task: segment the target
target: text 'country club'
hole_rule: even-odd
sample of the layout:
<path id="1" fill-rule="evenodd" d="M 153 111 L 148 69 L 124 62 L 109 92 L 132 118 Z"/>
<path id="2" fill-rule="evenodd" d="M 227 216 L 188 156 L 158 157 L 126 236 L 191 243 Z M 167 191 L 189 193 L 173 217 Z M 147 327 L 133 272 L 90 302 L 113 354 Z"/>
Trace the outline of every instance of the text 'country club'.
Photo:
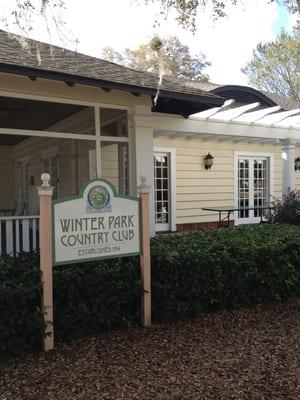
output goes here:
<path id="1" fill-rule="evenodd" d="M 60 219 L 60 226 L 62 235 L 60 239 L 61 243 L 66 247 L 80 245 L 91 245 L 102 244 L 111 242 L 121 242 L 131 240 L 135 237 L 135 222 L 134 215 L 124 215 L 122 216 L 108 216 L 94 217 L 72 218 Z"/>

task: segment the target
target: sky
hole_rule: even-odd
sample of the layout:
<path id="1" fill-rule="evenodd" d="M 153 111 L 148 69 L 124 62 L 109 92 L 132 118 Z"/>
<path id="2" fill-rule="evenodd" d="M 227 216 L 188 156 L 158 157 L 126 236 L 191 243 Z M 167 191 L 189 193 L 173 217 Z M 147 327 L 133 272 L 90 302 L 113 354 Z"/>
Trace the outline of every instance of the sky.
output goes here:
<path id="1" fill-rule="evenodd" d="M 162 37 L 177 35 L 181 41 L 189 46 L 192 54 L 204 53 L 212 65 L 204 71 L 213 83 L 247 85 L 247 77 L 241 72 L 241 68 L 250 60 L 254 49 L 258 43 L 274 40 L 282 28 L 291 31 L 292 27 L 296 22 L 296 18 L 289 16 L 284 7 L 274 3 L 268 5 L 266 0 L 244 0 L 244 5 L 232 6 L 227 8 L 228 17 L 213 21 L 208 11 L 204 13 L 198 13 L 196 24 L 198 30 L 194 34 L 179 27 L 172 13 L 166 20 L 159 17 L 159 8 L 158 4 L 145 5 L 142 0 L 70 0 L 66 0 L 66 10 L 64 14 L 64 19 L 74 38 L 78 39 L 77 51 L 97 57 L 101 57 L 101 51 L 103 47 L 110 46 L 121 52 L 126 47 L 135 48 L 141 43 L 148 41 L 155 35 Z M 31 38 L 74 49 L 74 44 L 62 43 L 53 32 L 49 38 L 44 21 L 37 20 L 30 34 Z M 0 15 L 5 16 L 9 22 L 11 9 L 15 2 L 14 0 L 0 0 Z M 10 24 L 9 29 L 17 33 L 16 28 Z M 0 19 L 0 28 L 6 28 Z M 158 18 L 159 24 L 155 26 L 153 25 Z"/>

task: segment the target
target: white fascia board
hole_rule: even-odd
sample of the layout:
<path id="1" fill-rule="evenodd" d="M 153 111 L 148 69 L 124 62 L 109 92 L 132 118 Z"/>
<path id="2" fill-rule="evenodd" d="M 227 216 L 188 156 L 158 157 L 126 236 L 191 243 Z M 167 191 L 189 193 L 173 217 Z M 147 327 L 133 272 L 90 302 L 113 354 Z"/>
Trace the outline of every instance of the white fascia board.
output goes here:
<path id="1" fill-rule="evenodd" d="M 151 117 L 141 116 L 137 116 L 139 126 L 143 126 L 148 127 L 150 122 L 155 132 L 159 132 L 182 133 L 183 135 L 194 134 L 201 136 L 201 134 L 212 135 L 217 139 L 223 136 L 229 136 L 234 139 L 237 136 L 241 137 L 274 140 L 291 140 L 300 141 L 300 130 L 292 128 L 285 128 L 273 126 L 266 126 L 257 124 L 253 125 L 250 125 L 246 123 L 238 123 L 233 121 L 229 122 L 209 120 L 202 120 L 191 118 L 187 119 L 181 118 L 175 118 L 168 116 L 154 116 L 153 113 Z"/>

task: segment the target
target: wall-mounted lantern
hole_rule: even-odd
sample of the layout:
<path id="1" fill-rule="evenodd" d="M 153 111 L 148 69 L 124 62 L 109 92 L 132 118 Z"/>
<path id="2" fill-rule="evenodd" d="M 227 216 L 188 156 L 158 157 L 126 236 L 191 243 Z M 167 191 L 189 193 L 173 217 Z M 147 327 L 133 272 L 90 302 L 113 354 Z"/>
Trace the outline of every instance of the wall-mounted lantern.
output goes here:
<path id="1" fill-rule="evenodd" d="M 294 162 L 295 170 L 297 170 L 295 171 L 300 170 L 300 157 L 298 156 L 297 156 Z"/>
<path id="2" fill-rule="evenodd" d="M 206 170 L 211 169 L 214 163 L 214 158 L 209 152 L 204 158 L 204 165 Z"/>

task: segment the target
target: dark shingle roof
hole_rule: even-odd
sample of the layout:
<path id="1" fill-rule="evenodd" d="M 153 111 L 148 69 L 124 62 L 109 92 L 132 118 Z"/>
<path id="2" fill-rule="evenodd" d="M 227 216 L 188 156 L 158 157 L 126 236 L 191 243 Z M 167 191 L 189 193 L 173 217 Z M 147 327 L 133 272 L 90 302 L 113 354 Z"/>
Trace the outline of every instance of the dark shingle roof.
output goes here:
<path id="1" fill-rule="evenodd" d="M 214 93 L 226 98 L 233 98 L 239 103 L 249 103 L 258 101 L 261 102 L 262 106 L 272 106 L 276 104 L 280 106 L 285 110 L 290 110 L 294 109 L 299 108 L 299 103 L 295 100 L 289 97 L 268 92 L 264 91 L 260 91 L 251 87 L 238 85 L 227 85 L 217 84 L 209 82 L 199 82 L 187 81 L 186 84 L 190 87 L 195 87 L 202 90 L 212 93 Z"/>
<path id="2" fill-rule="evenodd" d="M 154 74 L 139 71 L 128 68 L 100 59 L 65 49 L 29 39 L 25 39 L 20 36 L 11 34 L 0 30 L 0 71 L 20 73 L 24 70 L 24 74 L 35 76 L 42 76 L 54 79 L 62 75 L 66 81 L 97 85 L 109 89 L 109 88 L 148 94 L 155 95 L 158 84 L 158 76 Z M 166 78 L 163 79 L 160 96 L 187 101 L 191 101 L 205 105 L 205 109 L 216 105 L 222 104 L 223 100 L 221 97 L 205 91 L 196 87 L 189 87 L 177 80 Z"/>
<path id="3" fill-rule="evenodd" d="M 300 104 L 295 100 L 289 97 L 285 97 L 274 93 L 262 92 L 263 93 L 275 103 L 280 106 L 285 110 L 289 110 L 296 109 L 300 107 Z"/>

